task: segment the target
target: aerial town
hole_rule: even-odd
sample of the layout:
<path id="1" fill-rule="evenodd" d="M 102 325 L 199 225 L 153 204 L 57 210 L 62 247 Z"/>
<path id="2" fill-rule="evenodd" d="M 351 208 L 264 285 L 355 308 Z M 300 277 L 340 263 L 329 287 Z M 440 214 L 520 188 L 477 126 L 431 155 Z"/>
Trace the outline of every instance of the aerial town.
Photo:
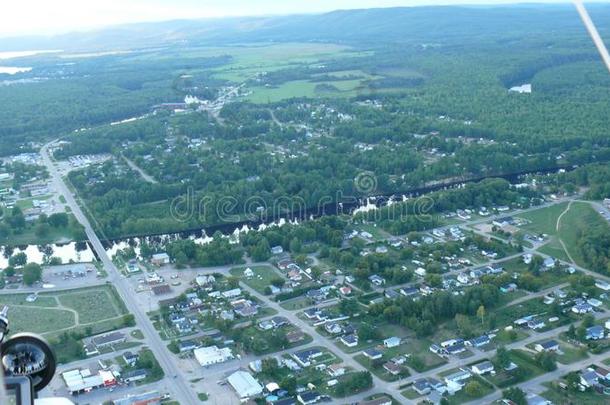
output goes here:
<path id="1" fill-rule="evenodd" d="M 553 405 L 610 403 L 610 155 L 608 74 L 591 39 L 585 9 L 553 4 L 520 6 L 367 8 L 314 14 L 146 22 L 48 38 L 34 51 L 15 52 L 0 39 L 0 270 L 0 394 L 20 377 L 44 405 L 185 405 L 208 404 L 311 405 L 315 404 L 364 405 Z M 591 7 L 594 20 L 610 24 L 608 4 Z M 25 331 L 43 350 L 19 343 Z M 41 38 L 17 41 L 28 49 Z M 47 380 L 36 377 L 44 370 L 51 370 Z"/>

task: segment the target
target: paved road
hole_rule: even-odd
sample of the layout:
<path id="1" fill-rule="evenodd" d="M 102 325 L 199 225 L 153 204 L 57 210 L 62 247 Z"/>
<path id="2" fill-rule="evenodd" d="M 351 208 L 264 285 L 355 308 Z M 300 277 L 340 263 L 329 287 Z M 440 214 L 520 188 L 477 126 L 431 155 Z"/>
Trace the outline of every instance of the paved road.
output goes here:
<path id="1" fill-rule="evenodd" d="M 173 398 L 179 401 L 181 405 L 198 404 L 199 400 L 187 383 L 187 379 L 183 375 L 171 353 L 167 349 L 145 312 L 141 310 L 128 283 L 108 256 L 100 240 L 94 231 L 88 219 L 84 214 L 72 193 L 62 178 L 48 151 L 49 143 L 41 149 L 44 164 L 51 175 L 51 180 L 58 191 L 65 199 L 72 212 L 85 229 L 88 238 L 94 250 L 108 272 L 108 280 L 114 285 L 130 313 L 134 316 L 136 323 L 141 329 L 145 337 L 145 342 L 155 354 L 166 375 L 172 377 L 171 393 Z"/>

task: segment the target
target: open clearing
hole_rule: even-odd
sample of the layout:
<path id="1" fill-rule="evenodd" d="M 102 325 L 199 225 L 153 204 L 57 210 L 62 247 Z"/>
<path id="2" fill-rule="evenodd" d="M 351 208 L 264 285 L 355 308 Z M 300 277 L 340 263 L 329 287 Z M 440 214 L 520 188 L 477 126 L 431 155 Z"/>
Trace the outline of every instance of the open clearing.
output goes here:
<path id="1" fill-rule="evenodd" d="M 37 300 L 33 302 L 26 302 L 27 294 L 0 294 L 0 305 L 8 305 L 11 324 L 11 333 L 30 332 L 45 334 L 67 330 L 78 327 L 89 326 L 94 330 L 112 328 L 114 323 L 127 313 L 126 309 L 112 286 L 106 285 L 95 287 L 55 292 L 46 292 L 40 293 Z"/>

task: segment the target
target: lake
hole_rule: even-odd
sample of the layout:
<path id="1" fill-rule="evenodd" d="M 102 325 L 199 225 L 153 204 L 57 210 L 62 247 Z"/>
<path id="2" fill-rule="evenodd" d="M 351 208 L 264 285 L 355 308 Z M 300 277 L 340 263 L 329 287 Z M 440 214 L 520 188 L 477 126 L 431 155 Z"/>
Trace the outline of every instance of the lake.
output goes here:
<path id="1" fill-rule="evenodd" d="M 65 244 L 56 244 L 40 246 L 32 245 L 11 248 L 5 247 L 0 247 L 0 269 L 8 268 L 9 262 L 7 256 L 11 256 L 22 252 L 26 254 L 28 262 L 32 262 L 42 264 L 51 257 L 56 257 L 62 260 L 62 264 L 85 262 L 91 262 L 96 259 L 95 255 L 88 243 L 80 243 L 72 242 Z"/>

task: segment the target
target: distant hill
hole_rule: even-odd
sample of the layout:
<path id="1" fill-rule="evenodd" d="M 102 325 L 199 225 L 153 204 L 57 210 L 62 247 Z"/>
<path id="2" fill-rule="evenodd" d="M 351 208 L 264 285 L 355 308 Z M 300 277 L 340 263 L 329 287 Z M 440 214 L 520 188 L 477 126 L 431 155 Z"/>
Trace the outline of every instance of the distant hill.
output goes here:
<path id="1" fill-rule="evenodd" d="M 584 30 L 574 7 L 567 5 L 522 5 L 487 7 L 417 7 L 344 10 L 321 14 L 265 17 L 187 20 L 132 24 L 110 27 L 96 31 L 71 33 L 52 37 L 29 37 L 0 39 L 0 51 L 38 49 L 91 50 L 163 46 L 172 44 L 209 45 L 242 42 L 273 41 L 315 41 L 370 44 L 382 42 L 419 43 L 463 43 L 471 36 L 507 39 L 503 33 L 510 31 L 516 41 L 522 36 L 529 36 L 552 32 L 583 32 Z M 610 5 L 595 4 L 588 6 L 602 33 L 610 36 Z"/>

